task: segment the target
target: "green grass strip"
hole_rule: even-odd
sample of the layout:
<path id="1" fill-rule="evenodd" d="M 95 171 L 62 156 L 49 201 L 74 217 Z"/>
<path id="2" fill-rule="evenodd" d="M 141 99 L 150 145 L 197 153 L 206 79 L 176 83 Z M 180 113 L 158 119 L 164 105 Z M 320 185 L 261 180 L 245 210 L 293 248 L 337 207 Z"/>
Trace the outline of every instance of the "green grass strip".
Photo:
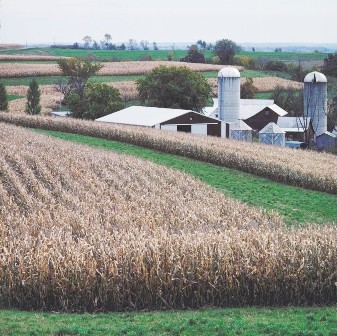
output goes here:
<path id="1" fill-rule="evenodd" d="M 309 222 L 321 224 L 327 222 L 336 222 L 337 204 L 335 195 L 290 186 L 227 168 L 156 151 L 124 143 L 91 137 L 53 131 L 35 130 L 34 131 L 48 135 L 88 145 L 92 147 L 96 147 L 136 156 L 169 167 L 185 172 L 218 189 L 226 195 L 230 197 L 244 202 L 251 205 L 278 212 L 284 219 L 287 224 L 292 225 L 296 225 Z"/>
<path id="2" fill-rule="evenodd" d="M 65 335 L 89 335 L 93 336 L 105 335 L 203 335 L 225 335 L 229 336 L 240 335 L 282 335 L 286 336 L 295 335 L 337 335 L 337 309 L 333 307 L 319 308 L 290 308 L 244 308 L 222 309 L 210 309 L 194 311 L 141 312 L 123 313 L 77 314 L 65 314 L 7 311 L 0 311 L 0 335 L 12 336 L 17 335 L 26 336 Z"/>

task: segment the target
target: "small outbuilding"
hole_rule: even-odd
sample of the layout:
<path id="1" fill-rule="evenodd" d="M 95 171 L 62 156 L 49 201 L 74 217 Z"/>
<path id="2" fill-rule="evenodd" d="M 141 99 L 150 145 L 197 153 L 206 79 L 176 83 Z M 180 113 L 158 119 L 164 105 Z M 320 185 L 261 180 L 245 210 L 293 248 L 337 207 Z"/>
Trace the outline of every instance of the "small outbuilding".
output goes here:
<path id="1" fill-rule="evenodd" d="M 159 108 L 155 107 L 132 106 L 100 118 L 96 119 L 96 121 L 111 123 L 137 126 L 150 127 L 163 130 L 173 131 L 177 131 L 195 134 L 216 136 L 221 137 L 222 133 L 222 122 L 218 120 L 193 111 L 178 109 Z"/>
<path id="2" fill-rule="evenodd" d="M 230 134 L 230 138 L 234 140 L 245 141 L 252 142 L 252 128 L 247 125 L 244 121 L 240 120 L 239 120 L 235 123 L 230 123 L 229 126 Z"/>
<path id="3" fill-rule="evenodd" d="M 337 153 L 337 134 L 335 134 L 327 131 L 321 134 L 316 137 L 316 144 L 317 148 L 321 150 L 325 150 L 330 152 Z"/>
<path id="4" fill-rule="evenodd" d="M 259 133 L 259 141 L 260 143 L 273 145 L 285 147 L 285 132 L 276 125 L 275 123 L 271 122 L 262 129 Z"/>

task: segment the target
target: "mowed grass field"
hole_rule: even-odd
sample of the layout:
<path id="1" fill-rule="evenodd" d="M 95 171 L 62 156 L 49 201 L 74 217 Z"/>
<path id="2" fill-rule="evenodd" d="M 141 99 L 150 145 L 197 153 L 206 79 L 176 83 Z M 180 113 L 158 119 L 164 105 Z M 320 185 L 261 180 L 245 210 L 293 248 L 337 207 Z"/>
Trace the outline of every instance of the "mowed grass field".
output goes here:
<path id="1" fill-rule="evenodd" d="M 174 60 L 179 60 L 187 54 L 187 50 L 150 50 L 146 51 L 142 50 L 132 50 L 134 51 L 126 50 L 114 50 L 110 51 L 102 50 L 85 50 L 69 49 L 47 48 L 30 48 L 32 49 L 10 50 L 4 50 L 0 51 L 0 54 L 9 55 L 20 55 L 24 54 L 57 56 L 64 57 L 83 57 L 94 56 L 102 60 L 109 60 L 113 59 L 134 61 L 139 60 L 142 56 L 147 55 L 151 56 L 155 60 L 167 60 L 168 53 L 172 55 Z M 300 58 L 304 61 L 320 61 L 327 57 L 327 53 L 306 53 L 284 52 L 263 52 L 243 51 L 238 54 L 240 56 L 248 56 L 255 59 L 259 58 L 284 61 L 296 61 Z M 204 53 L 206 58 L 214 56 L 213 51 L 206 50 Z"/>
<path id="2" fill-rule="evenodd" d="M 313 308 L 301 308 L 287 307 L 285 308 L 249 308 L 211 309 L 178 311 L 125 313 L 95 314 L 61 314 L 9 311 L 0 311 L 0 319 L 2 323 L 0 327 L 0 335 L 13 336 L 81 336 L 117 336 L 121 335 L 134 336 L 158 335 L 169 336 L 187 335 L 196 336 L 236 336 L 240 335 L 255 336 L 259 335 L 288 336 L 332 336 L 337 335 L 337 307 Z"/>

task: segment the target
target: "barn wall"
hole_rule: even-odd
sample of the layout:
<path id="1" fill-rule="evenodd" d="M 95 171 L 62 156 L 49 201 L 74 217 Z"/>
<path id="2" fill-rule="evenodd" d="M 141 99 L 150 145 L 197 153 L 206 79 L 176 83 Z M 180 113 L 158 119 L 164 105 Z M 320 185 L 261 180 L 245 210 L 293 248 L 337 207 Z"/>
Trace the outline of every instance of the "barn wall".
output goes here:
<path id="1" fill-rule="evenodd" d="M 253 130 L 258 131 L 262 130 L 265 126 L 272 122 L 277 124 L 277 122 L 279 115 L 267 107 L 255 115 L 250 118 L 244 120 L 245 123 L 250 126 Z"/>

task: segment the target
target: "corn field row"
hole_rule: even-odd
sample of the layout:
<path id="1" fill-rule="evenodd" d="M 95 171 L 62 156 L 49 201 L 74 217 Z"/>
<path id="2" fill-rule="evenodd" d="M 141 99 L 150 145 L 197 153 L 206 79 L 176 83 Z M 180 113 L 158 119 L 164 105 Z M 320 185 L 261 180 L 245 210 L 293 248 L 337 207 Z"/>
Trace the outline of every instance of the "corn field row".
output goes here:
<path id="1" fill-rule="evenodd" d="M 230 199 L 186 174 L 131 157 L 103 151 L 38 135 L 11 125 L 0 124 L 0 308 L 6 308 L 66 311 L 138 310 L 144 309 L 195 308 L 207 306 L 337 304 L 337 254 L 336 227 L 326 225 L 322 227 L 309 226 L 293 229 L 286 228 L 277 216 Z"/>
<path id="2" fill-rule="evenodd" d="M 108 62 L 102 63 L 103 67 L 98 73 L 98 75 L 112 76 L 115 75 L 140 75 L 149 73 L 155 68 L 162 65 L 167 66 L 177 66 L 179 67 L 184 66 L 195 71 L 203 72 L 208 71 L 218 71 L 224 67 L 223 65 L 188 63 L 181 62 L 161 61 L 150 61 L 146 62 L 140 61 L 129 61 L 125 62 Z M 41 76 L 57 76 L 62 74 L 57 64 L 29 63 L 4 63 L 0 65 L 0 77 L 7 78 Z M 238 70 L 243 70 L 243 67 L 237 66 Z"/>
<path id="3" fill-rule="evenodd" d="M 186 157 L 246 172 L 291 185 L 330 193 L 337 194 L 337 182 L 336 157 L 331 154 L 308 151 L 295 151 L 291 149 L 253 143 L 244 143 L 232 140 L 166 131 L 157 130 L 150 128 L 110 124 L 66 118 L 57 118 L 29 116 L 9 113 L 0 113 L 0 122 L 4 122 L 27 127 L 45 129 L 90 136 L 129 143 L 156 150 Z"/>

